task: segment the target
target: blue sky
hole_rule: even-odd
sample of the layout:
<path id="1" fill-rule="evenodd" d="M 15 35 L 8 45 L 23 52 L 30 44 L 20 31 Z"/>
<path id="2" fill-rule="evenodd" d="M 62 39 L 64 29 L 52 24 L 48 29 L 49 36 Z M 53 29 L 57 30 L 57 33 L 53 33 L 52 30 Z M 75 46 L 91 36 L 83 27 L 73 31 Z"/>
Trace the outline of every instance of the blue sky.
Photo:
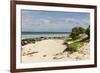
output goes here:
<path id="1" fill-rule="evenodd" d="M 21 10 L 21 12 L 22 20 L 21 18 L 22 23 L 21 21 L 22 25 L 22 32 L 28 31 L 26 32 L 70 32 L 73 27 L 80 27 L 87 28 L 89 26 L 90 22 L 90 15 L 89 13 L 81 12 L 82 13 L 78 12 L 69 12 L 53 11 L 48 11 L 32 10 Z"/>

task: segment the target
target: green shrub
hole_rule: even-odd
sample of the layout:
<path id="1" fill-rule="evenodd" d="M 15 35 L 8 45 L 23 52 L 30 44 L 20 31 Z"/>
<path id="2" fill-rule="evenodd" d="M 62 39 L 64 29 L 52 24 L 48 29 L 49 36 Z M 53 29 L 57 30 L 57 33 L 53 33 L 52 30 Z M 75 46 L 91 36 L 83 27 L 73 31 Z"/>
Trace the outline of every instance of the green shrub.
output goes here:
<path id="1" fill-rule="evenodd" d="M 65 45 L 70 41 L 72 41 L 72 38 L 67 38 L 65 39 L 63 44 L 65 44 Z"/>
<path id="2" fill-rule="evenodd" d="M 79 42 L 73 42 L 75 43 L 67 44 L 67 49 L 65 50 L 69 51 L 73 51 L 71 52 L 78 51 L 81 46 L 81 43 Z"/>
<path id="3" fill-rule="evenodd" d="M 90 39 L 90 26 L 86 29 L 86 33 L 88 36 L 87 40 L 88 39 Z"/>
<path id="4" fill-rule="evenodd" d="M 68 38 L 64 41 L 73 41 L 73 39 L 72 38 Z"/>
<path id="5" fill-rule="evenodd" d="M 79 35 L 85 32 L 85 29 L 81 27 L 74 27 L 72 30 L 72 34 L 71 32 L 70 37 L 74 40 L 79 39 L 81 37 Z"/>

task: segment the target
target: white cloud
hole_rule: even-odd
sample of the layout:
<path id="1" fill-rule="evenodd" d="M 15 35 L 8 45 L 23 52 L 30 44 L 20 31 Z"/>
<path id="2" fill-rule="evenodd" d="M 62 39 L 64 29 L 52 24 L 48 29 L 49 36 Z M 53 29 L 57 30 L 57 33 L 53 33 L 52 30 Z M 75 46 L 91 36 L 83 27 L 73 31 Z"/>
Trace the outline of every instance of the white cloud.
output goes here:
<path id="1" fill-rule="evenodd" d="M 86 28 L 87 27 L 88 27 L 89 22 L 88 24 L 87 20 L 83 19 L 85 20 L 81 20 L 72 18 L 55 18 L 57 19 L 50 17 L 49 17 L 45 18 L 47 17 L 43 18 L 36 19 L 32 20 L 34 19 L 30 16 L 27 17 L 23 17 L 22 22 L 23 22 L 22 31 L 35 31 L 33 32 L 40 31 L 50 31 L 51 32 L 56 31 L 61 32 L 59 31 L 64 32 L 71 31 L 71 28 L 78 26 Z"/>

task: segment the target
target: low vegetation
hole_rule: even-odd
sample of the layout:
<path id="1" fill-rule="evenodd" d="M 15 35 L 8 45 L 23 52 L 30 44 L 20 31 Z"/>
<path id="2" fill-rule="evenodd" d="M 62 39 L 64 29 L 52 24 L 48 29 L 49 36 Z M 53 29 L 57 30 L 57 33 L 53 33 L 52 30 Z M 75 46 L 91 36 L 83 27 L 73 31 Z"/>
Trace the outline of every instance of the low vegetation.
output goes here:
<path id="1" fill-rule="evenodd" d="M 86 29 L 85 29 L 81 27 L 76 27 L 72 29 L 72 33 L 70 35 L 68 39 L 66 39 L 64 43 L 67 47 L 64 51 L 71 51 L 72 52 L 77 51 L 81 48 L 79 47 L 82 47 L 84 43 L 89 41 L 90 37 L 90 26 Z M 69 40 L 69 38 L 70 38 L 70 39 Z"/>
<path id="2" fill-rule="evenodd" d="M 78 42 L 73 42 L 75 43 L 68 44 L 67 47 L 68 47 L 67 50 L 70 51 L 78 51 L 81 46 L 82 45 Z"/>

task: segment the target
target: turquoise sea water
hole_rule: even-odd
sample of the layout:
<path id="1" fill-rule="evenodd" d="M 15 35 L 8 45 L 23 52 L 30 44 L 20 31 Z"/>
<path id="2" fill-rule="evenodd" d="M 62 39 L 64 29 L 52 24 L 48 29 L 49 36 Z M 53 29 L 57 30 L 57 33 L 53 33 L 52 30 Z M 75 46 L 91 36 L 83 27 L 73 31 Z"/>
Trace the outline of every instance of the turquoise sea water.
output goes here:
<path id="1" fill-rule="evenodd" d="M 62 37 L 69 36 L 70 32 L 22 32 L 21 35 L 22 35 L 22 39 L 34 38 L 39 37 Z"/>

